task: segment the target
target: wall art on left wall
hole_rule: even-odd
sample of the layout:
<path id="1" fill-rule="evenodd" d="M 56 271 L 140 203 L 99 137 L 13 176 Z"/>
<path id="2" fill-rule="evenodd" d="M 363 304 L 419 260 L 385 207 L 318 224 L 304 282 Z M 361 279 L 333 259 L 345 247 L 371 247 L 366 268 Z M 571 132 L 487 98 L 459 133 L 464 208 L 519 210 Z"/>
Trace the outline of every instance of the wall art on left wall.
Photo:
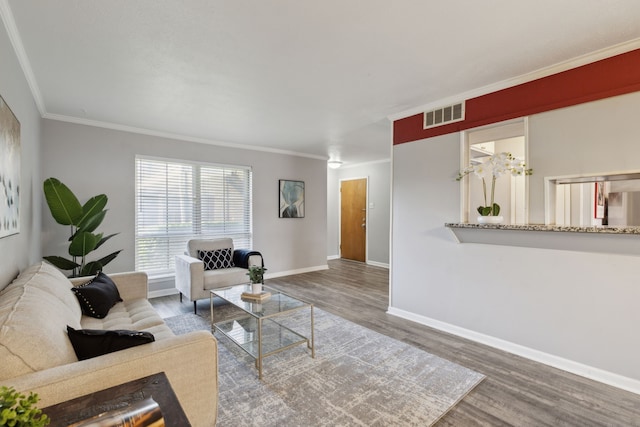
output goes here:
<path id="1" fill-rule="evenodd" d="M 20 229 L 20 189 L 21 153 L 20 130 L 20 123 L 2 97 L 0 95 L 0 238 L 19 233 Z"/>

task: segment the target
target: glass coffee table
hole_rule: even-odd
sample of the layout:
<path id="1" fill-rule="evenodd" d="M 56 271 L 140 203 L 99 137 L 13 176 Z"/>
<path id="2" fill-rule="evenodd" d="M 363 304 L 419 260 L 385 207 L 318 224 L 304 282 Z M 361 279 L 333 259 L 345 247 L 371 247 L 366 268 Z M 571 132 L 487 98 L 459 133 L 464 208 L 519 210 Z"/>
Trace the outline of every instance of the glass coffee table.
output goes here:
<path id="1" fill-rule="evenodd" d="M 306 343 L 311 352 L 311 357 L 315 359 L 314 336 L 314 315 L 313 304 L 302 301 L 271 288 L 263 287 L 265 292 L 270 292 L 271 296 L 262 301 L 253 301 L 242 297 L 243 292 L 251 292 L 251 285 L 238 285 L 225 288 L 214 289 L 210 291 L 211 324 L 212 332 L 219 331 L 230 339 L 254 359 L 258 370 L 258 377 L 262 380 L 262 363 L 264 358 L 301 344 Z M 307 337 L 281 324 L 277 320 L 297 311 L 309 308 L 310 316 L 310 335 Z M 213 299 L 217 296 L 230 303 L 244 312 L 244 316 L 214 323 L 214 308 Z"/>

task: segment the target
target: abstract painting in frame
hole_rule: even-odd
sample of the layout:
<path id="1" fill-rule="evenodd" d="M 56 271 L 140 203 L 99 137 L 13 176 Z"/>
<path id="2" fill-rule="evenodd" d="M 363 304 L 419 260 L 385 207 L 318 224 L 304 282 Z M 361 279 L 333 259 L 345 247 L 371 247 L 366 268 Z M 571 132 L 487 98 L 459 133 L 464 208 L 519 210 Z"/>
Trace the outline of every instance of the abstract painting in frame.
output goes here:
<path id="1" fill-rule="evenodd" d="M 304 218 L 305 214 L 305 185 L 304 181 L 284 180 L 279 180 L 279 218 Z"/>
<path id="2" fill-rule="evenodd" d="M 0 238 L 19 233 L 20 229 L 20 178 L 21 160 L 20 123 L 2 97 L 0 95 Z"/>

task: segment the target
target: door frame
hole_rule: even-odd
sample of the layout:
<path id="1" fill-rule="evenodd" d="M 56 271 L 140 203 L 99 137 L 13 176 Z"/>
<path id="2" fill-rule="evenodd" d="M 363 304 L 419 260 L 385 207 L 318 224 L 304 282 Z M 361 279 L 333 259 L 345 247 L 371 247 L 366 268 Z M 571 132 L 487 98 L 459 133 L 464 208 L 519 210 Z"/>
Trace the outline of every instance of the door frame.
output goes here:
<path id="1" fill-rule="evenodd" d="M 369 263 L 368 257 L 369 253 L 368 247 L 369 237 L 369 176 L 355 176 L 357 177 L 341 178 L 338 181 L 338 241 L 339 257 L 342 258 L 342 240 L 341 242 L 342 234 L 341 226 L 342 206 L 342 194 L 341 189 L 343 181 L 351 181 L 365 179 L 365 221 L 366 225 L 365 234 L 365 264 Z"/>
<path id="2" fill-rule="evenodd" d="M 464 170 L 470 163 L 470 144 L 475 143 L 523 136 L 524 150 L 524 160 L 528 165 L 529 159 L 529 117 L 520 117 L 517 118 L 465 130 L 460 132 L 460 170 Z M 470 191 L 469 178 L 460 179 L 460 222 L 464 223 L 473 222 L 469 219 L 476 216 L 474 209 L 470 204 Z M 523 223 L 528 225 L 529 217 L 529 179 L 524 180 L 524 194 Z M 513 224 L 515 211 L 511 210 L 512 218 L 509 219 Z M 470 141 L 473 137 L 474 141 Z"/>

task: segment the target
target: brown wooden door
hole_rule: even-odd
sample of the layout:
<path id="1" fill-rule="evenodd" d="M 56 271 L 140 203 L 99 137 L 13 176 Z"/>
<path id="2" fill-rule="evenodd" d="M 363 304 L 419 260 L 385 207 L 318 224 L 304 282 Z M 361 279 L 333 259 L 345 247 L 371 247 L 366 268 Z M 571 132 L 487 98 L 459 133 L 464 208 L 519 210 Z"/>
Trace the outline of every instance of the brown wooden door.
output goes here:
<path id="1" fill-rule="evenodd" d="M 341 182 L 341 237 L 340 241 L 342 258 L 365 262 L 366 253 L 366 195 L 367 179 L 356 179 Z"/>

